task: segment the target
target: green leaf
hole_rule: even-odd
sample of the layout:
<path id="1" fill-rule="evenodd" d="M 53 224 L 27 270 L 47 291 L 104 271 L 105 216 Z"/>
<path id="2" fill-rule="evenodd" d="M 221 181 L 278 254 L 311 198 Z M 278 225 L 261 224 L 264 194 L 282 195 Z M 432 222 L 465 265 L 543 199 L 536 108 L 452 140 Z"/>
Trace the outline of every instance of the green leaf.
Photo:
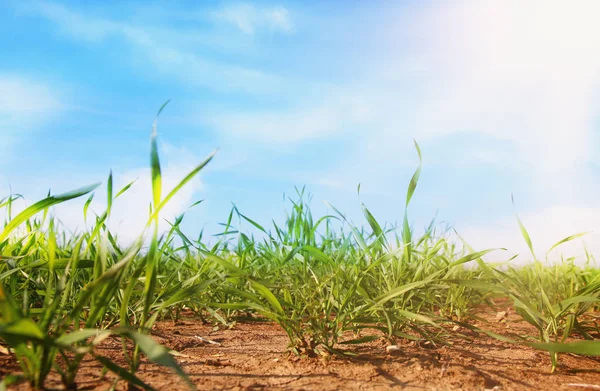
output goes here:
<path id="1" fill-rule="evenodd" d="M 550 352 L 557 353 L 571 353 L 583 355 L 600 356 L 600 341 L 596 340 L 586 340 L 584 341 L 579 341 L 567 343 L 529 343 L 528 345 L 536 348 Z"/>
<path id="2" fill-rule="evenodd" d="M 4 391 L 8 390 L 8 387 L 26 382 L 27 378 L 23 375 L 19 375 L 9 374 L 4 377 L 0 383 L 0 391 Z"/>
<path id="3" fill-rule="evenodd" d="M 7 324 L 20 320 L 23 316 L 21 310 L 10 293 L 6 289 L 4 285 L 0 282 L 0 314 L 2 317 L 2 323 Z"/>
<path id="4" fill-rule="evenodd" d="M 153 211 L 149 219 L 149 223 L 158 217 L 160 211 L 170 200 L 177 192 L 196 175 L 201 170 L 213 159 L 217 152 L 217 150 L 215 150 L 201 163 L 197 166 L 183 179 L 182 179 L 178 185 L 174 187 L 172 191 L 164 198 L 160 204 L 155 202 Z M 158 200 L 160 197 L 160 190 L 158 193 Z M 154 194 L 154 195 L 156 199 L 156 194 Z M 158 158 L 158 155 L 155 156 Z"/>
<path id="5" fill-rule="evenodd" d="M 46 336 L 40 329 L 34 321 L 28 318 L 22 318 L 7 324 L 0 325 L 0 336 L 8 342 L 13 339 L 24 340 L 30 340 L 32 339 L 40 341 L 44 340 Z"/>
<path id="6" fill-rule="evenodd" d="M 86 201 L 83 208 L 84 222 L 88 221 L 87 220 L 87 212 L 90 205 L 94 197 L 94 193 L 92 193 L 88 199 Z"/>
<path id="7" fill-rule="evenodd" d="M 188 209 L 190 209 L 200 204 L 206 200 L 202 199 L 200 200 L 195 202 L 188 207 Z"/>
<path id="8" fill-rule="evenodd" d="M 128 331 L 126 334 L 135 342 L 140 349 L 147 357 L 151 361 L 157 364 L 165 366 L 175 370 L 176 373 L 187 382 L 191 389 L 195 389 L 195 387 L 189 378 L 181 368 L 173 356 L 170 354 L 168 349 L 154 341 L 150 336 L 136 332 Z"/>
<path id="9" fill-rule="evenodd" d="M 111 211 L 112 207 L 113 197 L 113 177 L 112 170 L 110 170 L 110 171 L 107 183 L 107 216 L 110 216 Z"/>
<path id="10" fill-rule="evenodd" d="M 103 356 L 97 355 L 93 356 L 108 369 L 129 383 L 147 390 L 152 391 L 156 389 L 144 382 L 132 373 L 121 367 L 108 358 Z"/>
<path id="11" fill-rule="evenodd" d="M 413 312 L 405 310 L 399 309 L 397 313 L 408 319 L 428 324 L 437 328 L 443 328 L 437 324 L 430 318 L 426 316 Z"/>
<path id="12" fill-rule="evenodd" d="M 154 212 L 160 204 L 161 200 L 162 182 L 160 161 L 158 151 L 157 142 L 156 123 L 156 119 L 155 122 L 152 135 L 151 136 L 151 153 L 150 157 L 151 163 L 151 177 L 153 201 Z M 159 216 L 156 212 L 152 217 L 155 219 Z"/>
<path id="13" fill-rule="evenodd" d="M 98 187 L 101 184 L 99 183 L 85 187 L 69 192 L 54 196 L 50 196 L 30 206 L 17 215 L 17 216 L 6 225 L 0 235 L 0 243 L 7 239 L 7 238 L 12 231 L 21 224 L 36 214 L 50 207 L 72 199 L 80 197 L 89 193 Z"/>
<path id="14" fill-rule="evenodd" d="M 161 201 L 162 181 L 161 168 L 157 144 L 157 131 L 158 119 L 161 113 L 170 101 L 170 98 L 161 106 L 156 115 L 153 126 L 151 137 L 151 152 L 150 156 L 152 184 L 153 204 L 156 216 L 154 218 L 158 218 L 157 210 Z"/>
<path id="15" fill-rule="evenodd" d="M 354 339 L 341 342 L 338 343 L 341 344 L 350 344 L 348 345 L 361 344 L 371 342 L 383 338 L 382 336 L 370 335 Z"/>
<path id="16" fill-rule="evenodd" d="M 91 329 L 81 329 L 61 336 L 55 340 L 55 343 L 59 345 L 68 346 L 85 340 L 92 337 L 102 339 L 110 335 L 111 331 L 107 330 Z"/>
<path id="17" fill-rule="evenodd" d="M 406 204 L 405 208 L 407 208 L 411 200 L 415 190 L 417 186 L 421 171 L 422 165 L 422 157 L 420 148 L 416 140 L 412 140 L 414 141 L 415 148 L 418 154 L 419 160 L 419 164 L 410 181 L 407 193 Z"/>
<path id="18" fill-rule="evenodd" d="M 488 249 L 481 251 L 472 253 L 465 256 L 453 262 L 448 266 L 452 267 L 457 266 L 471 261 L 476 260 L 489 253 L 493 251 L 500 250 L 507 250 L 503 248 L 497 248 L 495 249 Z"/>
<path id="19" fill-rule="evenodd" d="M 374 306 L 380 306 L 391 300 L 396 297 L 409 291 L 420 287 L 425 285 L 430 281 L 426 280 L 422 280 L 403 285 L 395 288 L 384 294 L 377 297 L 374 301 Z"/>
<path id="20" fill-rule="evenodd" d="M 301 249 L 307 252 L 314 258 L 323 262 L 329 263 L 332 262 L 331 258 L 324 253 L 320 250 L 312 246 L 306 245 L 301 247 Z"/>
<path id="21" fill-rule="evenodd" d="M 259 224 L 253 220 L 249 218 L 241 213 L 236 209 L 238 215 L 247 221 L 262 232 L 268 235 L 267 231 Z"/>
<path id="22" fill-rule="evenodd" d="M 259 294 L 261 296 L 275 309 L 278 314 L 283 315 L 284 311 L 280 303 L 271 291 L 267 287 L 260 283 L 256 281 L 250 281 L 252 286 Z"/>
<path id="23" fill-rule="evenodd" d="M 573 235 L 569 236 L 561 240 L 552 246 L 548 251 L 549 254 L 553 249 L 554 249 L 560 245 L 578 238 L 584 236 L 588 234 L 590 232 L 583 232 Z"/>
<path id="24" fill-rule="evenodd" d="M 583 303 L 589 303 L 600 302 L 600 297 L 588 295 L 584 295 L 582 296 L 577 296 L 566 299 L 562 301 L 558 304 L 558 308 L 555 309 L 556 312 L 558 312 L 558 309 L 564 309 L 571 305 Z"/>
<path id="25" fill-rule="evenodd" d="M 532 242 L 528 233 L 520 219 L 518 215 L 518 214 L 516 215 L 519 226 L 521 233 L 529 248 L 531 252 L 534 259 L 535 260 L 536 258 L 533 247 Z M 514 206 L 515 205 L 514 198 L 513 194 L 511 197 L 513 205 Z"/>
<path id="26" fill-rule="evenodd" d="M 120 190 L 119 191 L 114 197 L 114 199 L 116 199 L 121 195 L 131 188 L 131 186 L 138 180 L 136 177 L 136 179 L 132 181 L 126 185 Z"/>
<path id="27" fill-rule="evenodd" d="M 208 254 L 207 258 L 214 261 L 223 267 L 224 269 L 237 275 L 247 275 L 248 273 L 242 269 L 238 267 L 232 263 L 222 258 L 212 254 Z"/>
<path id="28" fill-rule="evenodd" d="M 372 214 L 362 202 L 363 213 L 369 225 L 373 231 L 377 239 L 381 244 L 383 246 L 387 248 L 387 242 L 383 231 L 381 227 L 375 218 Z"/>

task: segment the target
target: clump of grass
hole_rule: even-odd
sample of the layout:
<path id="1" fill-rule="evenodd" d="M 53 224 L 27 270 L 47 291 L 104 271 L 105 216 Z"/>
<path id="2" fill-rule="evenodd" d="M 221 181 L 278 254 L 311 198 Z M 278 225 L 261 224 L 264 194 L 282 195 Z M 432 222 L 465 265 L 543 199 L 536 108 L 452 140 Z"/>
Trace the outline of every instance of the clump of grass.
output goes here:
<path id="1" fill-rule="evenodd" d="M 170 192 L 164 193 L 155 119 L 150 144 L 152 199 L 146 228 L 132 245 L 122 246 L 108 227 L 113 205 L 134 183 L 130 183 L 114 192 L 112 172 L 106 183 L 107 209 L 92 217 L 90 208 L 99 185 L 45 198 L 13 216 L 13 204 L 21 195 L 12 195 L 0 201 L 0 208 L 6 208 L 7 220 L 0 234 L 0 341 L 9 347 L 23 373 L 5 378 L 4 385 L 24 379 L 35 388 L 42 389 L 51 370 L 58 372 L 66 388 L 76 388 L 77 372 L 84 357 L 91 356 L 134 387 L 153 388 L 138 377 L 142 354 L 154 362 L 171 367 L 193 386 L 167 349 L 155 343 L 149 335 L 158 319 L 178 321 L 183 310 L 191 310 L 201 318 L 232 327 L 238 315 L 261 316 L 279 324 L 288 335 L 291 352 L 308 355 L 351 354 L 347 346 L 385 337 L 391 344 L 403 339 L 443 344 L 459 335 L 448 330 L 447 324 L 467 325 L 476 308 L 494 294 L 510 298 L 519 315 L 539 331 L 535 338 L 513 341 L 549 351 L 553 370 L 558 366 L 558 353 L 598 354 L 598 326 L 588 319 L 590 312 L 598 309 L 600 293 L 600 272 L 589 263 L 585 268 L 576 267 L 572 258 L 550 266 L 536 259 L 527 230 L 518 221 L 535 262 L 522 268 L 500 267 L 483 262 L 481 258 L 493 249 L 480 251 L 456 245 L 457 240 L 432 224 L 418 237 L 410 227 L 408 213 L 421 173 L 421 149 L 414 142 L 419 161 L 407 189 L 401 228 L 382 224 L 362 202 L 365 227 L 353 225 L 342 212 L 331 206 L 334 214 L 314 218 L 304 188 L 298 190 L 286 219 L 267 228 L 233 207 L 215 244 L 208 246 L 201 233 L 195 238 L 180 230 L 185 214 L 173 218 L 168 231 L 159 236 L 158 223 L 161 209 L 212 160 L 214 152 L 192 170 Z M 67 233 L 48 211 L 52 206 L 88 195 L 83 208 L 83 219 L 94 222 L 82 233 Z M 110 335 L 122 338 L 127 367 L 122 367 L 99 353 L 98 345 Z M 234 228 L 235 220 L 250 225 L 257 235 Z M 558 242 L 553 248 L 580 236 L 575 235 Z M 574 334 L 588 340 L 570 342 Z M 464 267 L 474 261 L 477 267 Z M 127 349 L 127 341 L 135 347 Z"/>
<path id="2" fill-rule="evenodd" d="M 467 272 L 462 265 L 488 252 L 457 255 L 455 247 L 443 238 L 435 238 L 433 228 L 428 229 L 423 237 L 415 238 L 408 224 L 408 206 L 417 186 L 421 168 L 419 146 L 415 143 L 419 158 L 419 164 L 408 186 L 403 231 L 398 236 L 395 250 L 390 243 L 387 236 L 392 230 L 383 228 L 366 206 L 362 205 L 363 213 L 371 232 L 352 225 L 341 211 L 330 205 L 335 214 L 314 220 L 304 197 L 304 191 L 298 191 L 298 200 L 292 200 L 293 209 L 284 224 L 273 223 L 274 235 L 260 224 L 244 215 L 234 208 L 226 225 L 226 234 L 231 225 L 231 217 L 234 212 L 264 235 L 264 241 L 259 241 L 235 230 L 231 231 L 239 236 L 237 245 L 225 254 L 205 251 L 207 259 L 212 260 L 220 266 L 231 284 L 228 289 L 230 296 L 238 299 L 231 302 L 215 302 L 210 305 L 228 310 L 250 309 L 278 323 L 288 334 L 291 351 L 310 355 L 332 353 L 348 354 L 338 346 L 363 342 L 383 337 L 390 339 L 437 340 L 445 331 L 437 321 L 439 317 L 436 312 L 450 311 L 464 317 L 471 302 L 466 298 L 474 298 L 476 291 L 470 288 L 458 288 L 449 281 Z M 349 227 L 348 232 L 332 230 L 331 225 L 335 220 Z M 379 335 L 359 335 L 369 329 L 377 331 Z M 349 340 L 344 337 L 349 331 L 356 337 Z M 464 299 L 453 302 L 461 293 Z"/>
<path id="3" fill-rule="evenodd" d="M 167 350 L 145 335 L 163 310 L 206 286 L 206 281 L 186 281 L 177 292 L 169 282 L 157 290 L 159 258 L 174 250 L 158 238 L 158 216 L 160 211 L 179 190 L 188 182 L 212 159 L 212 155 L 194 169 L 165 197 L 161 199 L 161 174 L 156 139 L 156 120 L 151 139 L 151 161 L 153 202 L 148 225 L 155 224 L 147 254 L 141 254 L 144 232 L 128 249 L 121 249 L 107 227 L 113 201 L 129 188 L 130 183 L 113 196 L 113 177 L 110 173 L 107 183 L 107 207 L 104 213 L 96 217 L 95 224 L 88 232 L 60 241 L 56 229 L 56 219 L 47 215 L 50 207 L 91 193 L 98 185 L 55 196 L 50 195 L 11 218 L 12 197 L 2 204 L 8 209 L 8 221 L 0 234 L 0 249 L 3 262 L 0 272 L 0 337 L 10 347 L 23 371 L 22 377 L 36 389 L 43 389 L 47 375 L 53 369 L 58 371 L 66 389 L 76 388 L 75 378 L 82 359 L 87 355 L 91 355 L 106 367 L 135 386 L 152 389 L 135 375 L 139 365 L 140 353 L 144 353 L 151 361 L 171 367 L 192 385 L 187 377 Z M 107 358 L 96 354 L 94 348 L 112 333 L 133 342 L 135 347 L 130 358 L 131 367 L 129 372 Z M 145 271 L 144 287 L 140 295 L 134 298 L 135 289 L 143 271 Z M 84 207 L 84 219 L 93 197 L 89 196 Z M 117 320 L 121 327 L 108 330 Z M 25 224 L 25 230 L 18 234 L 16 229 Z M 33 218 L 43 212 L 42 220 Z"/>
<path id="4" fill-rule="evenodd" d="M 600 302 L 600 278 L 586 279 L 582 270 L 576 267 L 572 258 L 553 265 L 549 265 L 548 258 L 544 264 L 536 257 L 528 231 L 517 215 L 517 220 L 523 237 L 533 257 L 533 263 L 517 268 L 508 266 L 504 269 L 496 268 L 478 259 L 479 267 L 488 279 L 488 286 L 511 300 L 516 311 L 523 319 L 538 330 L 537 343 L 529 344 L 539 348 L 546 347 L 550 354 L 551 362 L 551 372 L 555 371 L 558 365 L 558 353 L 569 351 L 566 342 L 575 332 L 587 339 L 593 339 L 582 324 L 582 317 Z M 584 235 L 584 233 L 566 237 L 549 248 L 548 253 L 559 246 Z M 586 340 L 582 345 L 594 350 L 595 343 Z M 588 350 L 574 349 L 580 352 Z"/>

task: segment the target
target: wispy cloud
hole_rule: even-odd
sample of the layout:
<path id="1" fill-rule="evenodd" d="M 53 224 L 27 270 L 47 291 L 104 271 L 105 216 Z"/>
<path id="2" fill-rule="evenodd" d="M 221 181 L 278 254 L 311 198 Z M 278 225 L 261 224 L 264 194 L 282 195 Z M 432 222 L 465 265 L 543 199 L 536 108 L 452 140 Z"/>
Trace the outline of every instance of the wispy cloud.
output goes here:
<path id="1" fill-rule="evenodd" d="M 369 160 L 396 159 L 398 150 L 415 138 L 423 143 L 461 133 L 478 133 L 490 136 L 490 140 L 509 141 L 510 150 L 499 150 L 492 145 L 483 149 L 494 153 L 481 152 L 458 157 L 463 161 L 505 164 L 505 160 L 516 159 L 523 166 L 519 169 L 535 178 L 537 185 L 547 188 L 564 181 L 564 197 L 574 196 L 568 193 L 575 183 L 585 183 L 585 165 L 598 159 L 593 147 L 600 141 L 596 131 L 599 110 L 600 60 L 600 26 L 593 19 L 600 7 L 595 1 L 581 2 L 572 7 L 560 1 L 532 2 L 525 6 L 517 1 L 496 2 L 481 1 L 455 3 L 437 7 L 424 7 L 415 17 L 416 21 L 398 26 L 387 19 L 383 19 L 382 36 L 372 42 L 371 55 L 357 66 L 357 75 L 350 80 L 341 80 L 325 100 L 312 99 L 313 89 L 299 90 L 297 102 L 309 101 L 298 109 L 298 104 L 266 113 L 232 112 L 215 117 L 214 121 L 221 129 L 264 142 L 296 143 L 332 136 L 343 137 L 354 133 L 357 113 L 362 113 L 360 122 L 365 144 L 378 154 L 365 153 L 363 163 L 369 168 Z M 418 39 L 419 45 L 412 49 L 411 42 L 397 40 L 396 36 Z M 340 105 L 339 101 L 358 100 L 358 105 Z M 318 30 L 328 35 L 328 25 L 319 25 Z M 382 48 L 395 48 L 391 54 Z"/>
<path id="2" fill-rule="evenodd" d="M 21 5 L 23 9 L 33 13 L 38 13 L 56 24 L 62 33 L 78 40 L 90 42 L 99 42 L 116 33 L 122 31 L 122 25 L 117 22 L 94 17 L 88 17 L 72 10 L 62 5 L 50 2 L 34 2 Z"/>
<path id="3" fill-rule="evenodd" d="M 325 177 L 320 178 L 315 182 L 319 185 L 326 187 L 338 189 L 342 188 L 344 186 L 343 182 L 342 182 L 338 180 Z"/>
<path id="4" fill-rule="evenodd" d="M 57 116 L 65 107 L 56 88 L 45 82 L 29 76 L 12 73 L 0 73 L 0 131 L 2 138 L 0 149 L 5 159 L 12 153 L 13 144 L 20 136 L 27 134 L 37 126 L 44 123 Z"/>
<path id="5" fill-rule="evenodd" d="M 336 136 L 346 136 L 359 131 L 373 122 L 375 113 L 373 102 L 369 102 L 367 97 L 351 93 L 348 89 L 343 92 L 315 83 L 310 87 L 319 92 L 319 97 L 308 97 L 301 95 L 295 98 L 295 102 L 291 107 L 270 109 L 238 110 L 234 111 L 214 108 L 204 108 L 199 110 L 201 115 L 191 115 L 191 120 L 207 125 L 217 132 L 228 137 L 232 136 L 246 140 L 251 140 L 260 145 L 277 148 L 290 147 L 309 141 L 329 139 Z"/>
<path id="6" fill-rule="evenodd" d="M 201 28 L 183 29 L 171 26 L 179 19 L 188 20 L 190 15 L 180 15 L 173 13 L 174 19 L 167 21 L 172 24 L 157 23 L 151 27 L 143 23 L 132 23 L 100 17 L 59 4 L 48 2 L 35 2 L 22 7 L 24 11 L 42 16 L 56 25 L 61 33 L 75 41 L 90 44 L 103 42 L 109 38 L 115 38 L 121 43 L 126 43 L 133 49 L 131 58 L 126 58 L 128 62 L 139 63 L 138 54 L 153 65 L 153 71 L 177 80 L 186 86 L 192 85 L 205 87 L 218 92 L 235 92 L 256 95 L 283 89 L 283 81 L 276 75 L 252 67 L 229 62 L 204 54 L 198 44 L 212 46 L 210 37 L 214 37 L 217 42 L 222 42 L 217 35 Z M 277 8 L 261 10 L 241 7 L 245 10 L 248 26 L 253 31 L 260 26 L 287 32 L 291 27 L 288 14 L 283 8 Z M 238 15 L 232 11 L 227 15 Z M 239 15 L 245 14 L 241 10 Z"/>
<path id="7" fill-rule="evenodd" d="M 141 235 L 149 218 L 149 208 L 152 198 L 150 169 L 146 167 L 137 167 L 124 170 L 114 170 L 114 193 L 118 191 L 124 186 L 134 181 L 134 185 L 114 202 L 109 227 L 114 234 L 116 233 L 124 244 L 130 243 Z M 87 185 L 96 180 L 104 180 L 103 185 L 97 190 L 87 215 L 87 226 L 94 224 L 95 216 L 103 213 L 106 208 L 105 176 L 73 170 L 67 178 L 54 177 L 46 179 L 42 177 L 37 184 L 18 183 L 12 190 L 28 197 L 25 201 L 20 200 L 15 203 L 15 213 L 38 200 L 29 198 L 33 196 L 44 197 L 43 189 L 51 188 L 53 193 L 60 193 Z M 163 143 L 160 147 L 162 158 L 163 194 L 167 194 L 172 189 L 187 175 L 202 158 L 185 148 Z M 204 188 L 201 179 L 198 175 L 184 187 L 169 202 L 160 214 L 159 228 L 160 234 L 171 228 L 167 221 L 173 222 L 175 217 L 187 211 L 190 205 L 197 201 L 196 196 Z M 59 218 L 64 227 L 71 231 L 80 231 L 86 227 L 83 216 L 85 197 L 55 206 L 52 213 Z M 4 219 L 6 211 L 3 207 L 0 211 L 0 222 Z M 8 196 L 7 188 L 0 194 Z"/>
<path id="8" fill-rule="evenodd" d="M 241 3 L 226 6 L 214 12 L 213 17 L 217 20 L 224 21 L 233 25 L 246 34 L 254 34 L 259 30 L 266 29 L 270 31 L 286 33 L 291 33 L 294 28 L 289 11 L 283 6 L 258 8 L 251 4 Z"/>
<path id="9" fill-rule="evenodd" d="M 3 117 L 18 116 L 32 116 L 51 112 L 59 109 L 63 107 L 57 95 L 57 91 L 52 89 L 48 84 L 41 82 L 29 77 L 15 74 L 0 74 L 0 91 L 3 91 L 0 95 L 0 111 Z"/>
<path id="10" fill-rule="evenodd" d="M 592 230 L 598 227 L 598 211 L 589 195 L 598 192 L 597 174 L 590 170 L 590 164 L 599 162 L 595 146 L 599 143 L 597 119 L 599 114 L 600 55 L 596 49 L 600 43 L 600 27 L 591 16 L 600 12 L 600 3 L 586 0 L 571 6 L 559 1 L 506 2 L 480 1 L 453 4 L 428 10 L 421 25 L 425 49 L 419 54 L 422 67 L 434 66 L 438 82 L 426 91 L 426 99 L 417 110 L 417 121 L 426 137 L 437 138 L 454 133 L 474 130 L 511 143 L 518 152 L 517 157 L 505 151 L 503 159 L 517 161 L 522 165 L 512 167 L 513 176 L 525 181 L 521 186 L 506 190 L 506 204 L 509 192 L 516 192 L 517 199 L 530 196 L 527 212 L 522 215 L 539 251 L 547 249 L 556 241 L 582 230 Z M 487 227 L 473 226 L 464 234 L 483 245 L 504 246 L 525 251 L 514 217 L 510 215 L 488 221 Z"/>

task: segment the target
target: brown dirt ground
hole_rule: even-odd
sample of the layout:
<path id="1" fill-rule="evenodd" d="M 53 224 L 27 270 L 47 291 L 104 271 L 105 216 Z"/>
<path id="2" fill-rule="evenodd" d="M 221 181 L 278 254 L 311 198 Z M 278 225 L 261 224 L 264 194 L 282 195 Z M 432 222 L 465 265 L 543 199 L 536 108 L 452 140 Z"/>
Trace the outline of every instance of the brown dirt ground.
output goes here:
<path id="1" fill-rule="evenodd" d="M 286 350 L 288 341 L 286 335 L 276 324 L 260 322 L 238 323 L 231 329 L 217 330 L 198 321 L 187 319 L 175 326 L 170 322 L 159 322 L 153 335 L 157 341 L 181 352 L 185 356 L 177 358 L 180 364 L 200 390 L 386 390 L 506 390 L 545 389 L 568 390 L 600 389 L 600 359 L 564 354 L 560 356 L 561 365 L 555 374 L 550 374 L 550 360 L 547 353 L 505 343 L 491 338 L 478 336 L 470 340 L 456 339 L 452 345 L 425 348 L 411 343 L 401 344 L 401 353 L 393 356 L 387 354 L 385 348 L 387 344 L 384 340 L 353 347 L 353 351 L 359 354 L 358 358 L 349 359 L 338 357 L 309 358 L 290 355 Z M 159 390 L 175 390 L 186 389 L 185 384 L 170 370 L 144 362 L 138 376 Z M 88 390 L 108 390 L 116 377 L 110 373 L 101 377 L 101 366 L 92 361 L 86 361 L 78 374 L 78 388 Z M 501 324 L 495 320 L 495 313 L 482 314 L 491 322 L 479 325 L 488 330 L 506 334 L 535 334 L 534 330 L 511 313 Z M 123 363 L 120 340 L 108 339 L 99 347 L 100 353 Z M 0 354 L 0 377 L 11 371 L 19 371 L 11 356 Z M 48 388 L 61 389 L 58 376 L 52 374 L 48 381 Z M 198 336 L 217 342 L 220 346 L 203 342 Z M 116 389 L 126 389 L 126 383 L 119 381 Z M 29 389 L 22 385 L 13 389 Z"/>

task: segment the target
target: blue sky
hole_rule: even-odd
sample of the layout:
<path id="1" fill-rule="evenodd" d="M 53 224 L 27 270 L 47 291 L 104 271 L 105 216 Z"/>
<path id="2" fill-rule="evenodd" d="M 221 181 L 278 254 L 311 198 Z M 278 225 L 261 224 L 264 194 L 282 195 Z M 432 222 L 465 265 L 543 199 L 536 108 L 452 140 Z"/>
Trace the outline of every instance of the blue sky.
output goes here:
<path id="1" fill-rule="evenodd" d="M 1 146 L 0 191 L 23 193 L 30 203 L 51 189 L 57 193 L 104 179 L 112 167 L 118 185 L 139 178 L 131 192 L 118 201 L 112 224 L 126 236 L 144 221 L 149 200 L 148 141 L 155 112 L 165 100 L 172 99 L 158 122 L 167 188 L 217 147 L 221 147 L 214 161 L 164 212 L 170 218 L 199 198 L 207 201 L 186 216 L 186 231 L 216 232 L 234 203 L 248 215 L 265 224 L 284 215 L 283 193 L 293 194 L 295 186 L 306 185 L 316 214 L 327 213 L 324 199 L 348 214 L 356 224 L 363 224 L 355 187 L 361 182 L 361 198 L 380 221 L 401 221 L 406 187 L 417 161 L 412 138 L 421 144 L 424 162 L 422 178 L 409 212 L 415 227 L 425 226 L 434 215 L 453 226 L 477 247 L 500 246 L 523 251 L 510 197 L 514 193 L 520 214 L 540 252 L 566 235 L 597 228 L 600 214 L 597 196 L 600 165 L 600 29 L 595 19 L 600 7 L 596 1 L 479 1 L 440 2 L 304 2 L 282 1 L 236 2 L 54 2 L 4 1 L 0 3 L 0 121 Z M 81 203 L 74 203 L 58 210 L 69 228 L 81 224 Z M 586 241 L 591 249 L 597 241 L 593 233 Z M 93 208 L 103 210 L 100 195 Z"/>

